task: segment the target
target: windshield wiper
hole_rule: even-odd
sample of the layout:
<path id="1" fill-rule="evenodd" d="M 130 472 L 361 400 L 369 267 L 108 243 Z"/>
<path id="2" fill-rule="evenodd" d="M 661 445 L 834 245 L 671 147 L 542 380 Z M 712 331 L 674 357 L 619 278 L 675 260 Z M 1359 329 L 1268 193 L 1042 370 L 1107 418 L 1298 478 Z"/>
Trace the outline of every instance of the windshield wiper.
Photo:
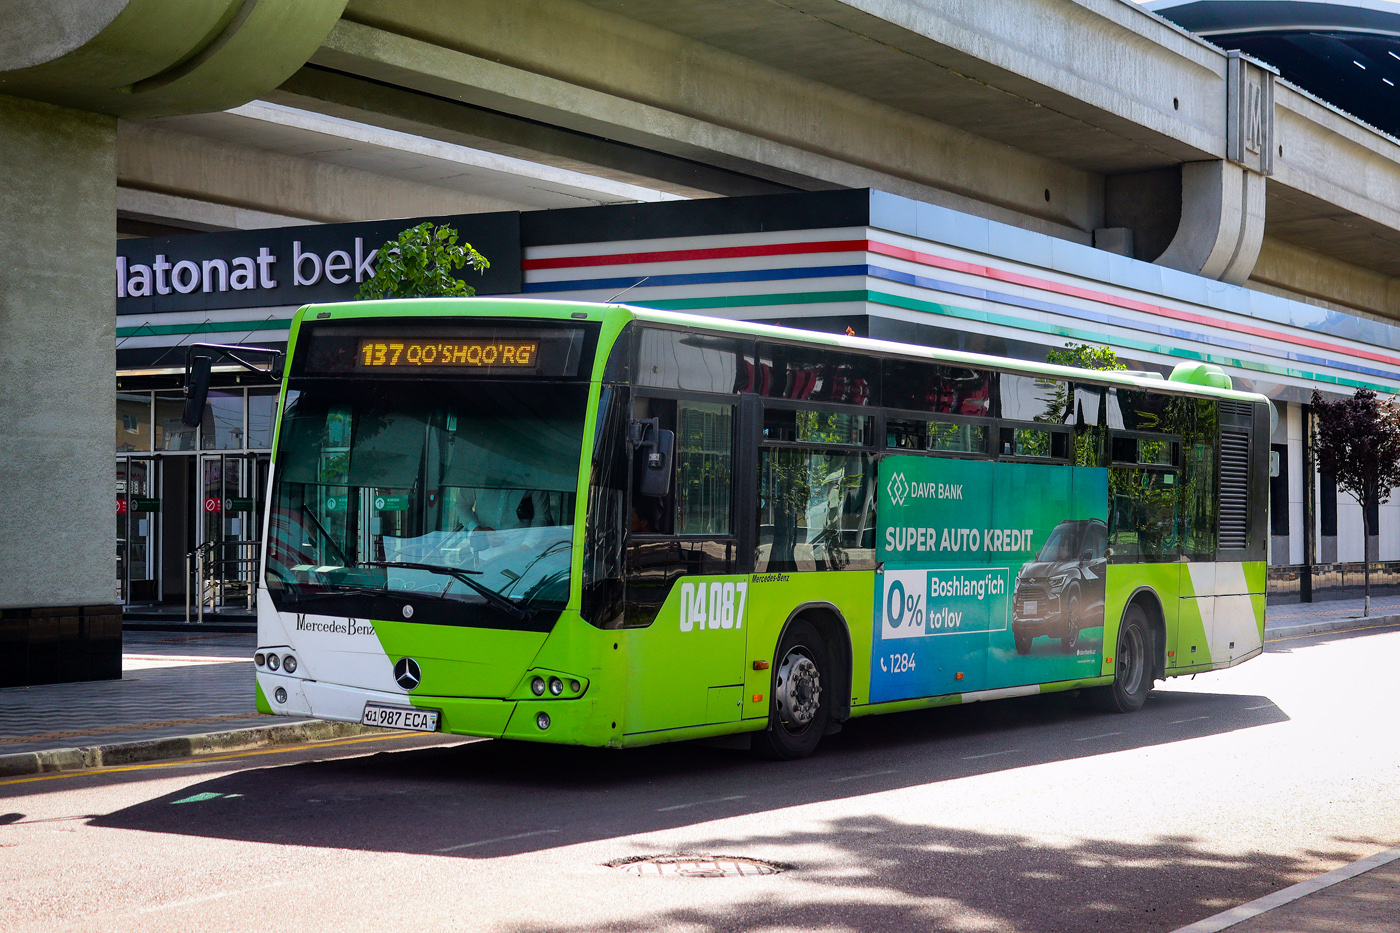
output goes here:
<path id="1" fill-rule="evenodd" d="M 450 576 L 460 581 L 483 597 L 487 602 L 519 621 L 526 621 L 531 618 L 531 614 L 500 593 L 472 579 L 470 575 L 480 575 L 481 571 L 467 570 L 423 563 L 399 561 L 368 561 L 355 566 L 370 568 L 393 568 L 419 570 Z"/>

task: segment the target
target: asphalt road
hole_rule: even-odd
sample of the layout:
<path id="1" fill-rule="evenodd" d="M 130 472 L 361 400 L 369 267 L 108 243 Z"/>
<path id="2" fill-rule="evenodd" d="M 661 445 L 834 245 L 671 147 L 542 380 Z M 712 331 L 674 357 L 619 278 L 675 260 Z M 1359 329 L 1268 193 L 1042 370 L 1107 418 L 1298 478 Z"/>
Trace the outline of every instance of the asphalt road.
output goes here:
<path id="1" fill-rule="evenodd" d="M 1084 711 L 1071 697 L 1051 696 L 856 721 L 804 762 L 771 764 L 726 750 L 687 745 L 628 752 L 588 751 L 423 737 L 359 739 L 328 746 L 151 765 L 100 773 L 0 781 L 0 929 L 398 931 L 790 931 L 1166 931 L 1400 843 L 1400 729 L 1395 728 L 1400 629 L 1286 640 L 1238 669 L 1161 686 L 1138 715 L 1115 716 Z M 753 857 L 791 866 L 764 877 L 641 877 L 605 863 L 664 852 Z"/>

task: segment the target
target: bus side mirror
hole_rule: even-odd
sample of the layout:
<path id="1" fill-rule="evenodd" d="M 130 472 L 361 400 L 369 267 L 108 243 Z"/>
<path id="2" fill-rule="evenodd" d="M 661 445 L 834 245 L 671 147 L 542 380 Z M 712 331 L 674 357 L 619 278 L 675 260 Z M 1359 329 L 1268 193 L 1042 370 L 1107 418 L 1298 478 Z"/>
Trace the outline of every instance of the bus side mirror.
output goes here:
<path id="1" fill-rule="evenodd" d="M 212 358 L 208 356 L 196 356 L 192 359 L 185 389 L 186 394 L 182 416 L 182 421 L 185 426 L 196 427 L 200 425 L 206 403 L 211 381 Z"/>
<path id="2" fill-rule="evenodd" d="M 670 493 L 673 452 L 675 435 L 671 430 L 656 430 L 654 447 L 646 452 L 644 458 L 644 473 L 641 479 L 640 490 L 644 496 L 663 497 Z"/>
<path id="3" fill-rule="evenodd" d="M 628 438 L 632 447 L 643 451 L 642 472 L 637 488 L 641 496 L 662 497 L 669 495 L 675 436 L 673 431 L 660 429 L 658 418 L 632 420 L 628 427 Z"/>

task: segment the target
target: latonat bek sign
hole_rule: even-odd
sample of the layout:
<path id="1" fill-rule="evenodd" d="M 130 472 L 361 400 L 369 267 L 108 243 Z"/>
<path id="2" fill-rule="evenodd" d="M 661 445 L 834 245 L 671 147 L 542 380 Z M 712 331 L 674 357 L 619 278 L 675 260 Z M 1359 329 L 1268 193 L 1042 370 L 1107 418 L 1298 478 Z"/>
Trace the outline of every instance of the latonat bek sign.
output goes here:
<path id="1" fill-rule="evenodd" d="M 877 556 L 884 569 L 877 576 L 871 671 L 871 702 L 959 693 L 1097 676 L 1102 659 L 1107 493 L 1106 469 L 892 455 L 882 461 L 878 508 Z"/>
<path id="2" fill-rule="evenodd" d="M 490 266 L 482 275 L 466 268 L 458 274 L 480 294 L 512 294 L 521 291 L 521 253 L 518 212 L 495 213 L 307 226 L 119 240 L 115 276 L 117 314 L 134 314 L 260 307 L 299 306 L 307 303 L 349 300 L 373 273 L 379 247 L 405 229 L 426 221 L 449 225 L 489 260 Z"/>

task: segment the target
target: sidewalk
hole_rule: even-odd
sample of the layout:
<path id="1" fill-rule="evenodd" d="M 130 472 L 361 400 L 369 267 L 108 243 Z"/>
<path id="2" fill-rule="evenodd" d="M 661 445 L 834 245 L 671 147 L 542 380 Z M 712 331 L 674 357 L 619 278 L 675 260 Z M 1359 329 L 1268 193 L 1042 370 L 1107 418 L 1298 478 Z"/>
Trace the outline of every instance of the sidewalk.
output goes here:
<path id="1" fill-rule="evenodd" d="M 252 633 L 123 632 L 123 679 L 0 689 L 0 776 L 106 766 L 256 746 L 307 741 L 372 731 L 357 725 L 261 715 L 255 710 L 253 655 L 257 636 Z"/>
<path id="2" fill-rule="evenodd" d="M 1390 595 L 1383 597 L 1373 597 L 1371 601 L 1371 615 L 1363 618 L 1364 599 L 1323 600 L 1311 603 L 1269 604 L 1266 609 L 1266 639 L 1275 639 L 1337 630 L 1388 625 L 1400 625 L 1400 596 Z"/>
<path id="3" fill-rule="evenodd" d="M 1227 930 L 1231 933 L 1322 933 L 1326 931 L 1344 931 L 1348 933 L 1397 933 L 1400 929 L 1400 847 L 1384 851 L 1341 868 L 1181 928 L 1172 933 L 1216 933 Z"/>

